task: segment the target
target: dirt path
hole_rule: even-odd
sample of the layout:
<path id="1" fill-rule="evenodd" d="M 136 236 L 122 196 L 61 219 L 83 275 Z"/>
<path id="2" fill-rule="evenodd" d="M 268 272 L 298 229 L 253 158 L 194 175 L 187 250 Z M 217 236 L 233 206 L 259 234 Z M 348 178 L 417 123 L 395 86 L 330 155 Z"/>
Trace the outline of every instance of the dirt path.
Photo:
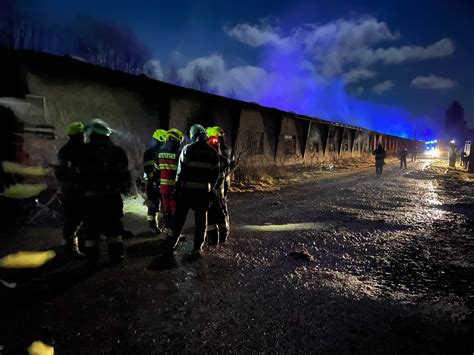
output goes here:
<path id="1" fill-rule="evenodd" d="M 4 343 L 4 351 L 13 353 L 35 340 L 52 341 L 58 354 L 108 353 L 141 354 L 169 352 L 302 352 L 472 353 L 473 348 L 473 220 L 474 192 L 471 184 L 464 184 L 450 174 L 431 169 L 427 161 L 419 161 L 402 172 L 392 165 L 387 167 L 382 178 L 376 179 L 372 170 L 333 176 L 283 188 L 273 193 L 242 193 L 231 196 L 232 238 L 228 245 L 208 250 L 204 258 L 191 264 L 185 260 L 191 246 L 191 237 L 182 245 L 173 268 L 165 269 L 158 254 L 163 243 L 139 233 L 140 238 L 128 243 L 128 260 L 120 267 L 105 266 L 91 273 L 81 261 L 64 263 L 59 258 L 54 265 L 33 275 L 21 275 L 26 281 L 13 290 L 2 289 L 2 324 L 0 328 L 0 346 Z M 314 262 L 293 259 L 288 253 L 305 249 L 316 258 Z M 43 229 L 42 234 L 49 233 L 40 245 L 59 241 L 58 229 Z"/>

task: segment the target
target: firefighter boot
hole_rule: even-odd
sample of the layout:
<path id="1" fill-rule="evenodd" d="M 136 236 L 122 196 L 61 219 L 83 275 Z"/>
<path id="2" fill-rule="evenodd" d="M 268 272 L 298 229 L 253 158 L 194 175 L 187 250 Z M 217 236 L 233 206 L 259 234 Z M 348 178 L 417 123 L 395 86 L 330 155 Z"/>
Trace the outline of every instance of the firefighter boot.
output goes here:
<path id="1" fill-rule="evenodd" d="M 210 225 L 207 227 L 207 231 L 208 245 L 210 246 L 214 246 L 218 244 L 219 240 L 219 236 L 218 232 L 217 225 Z"/>
<path id="2" fill-rule="evenodd" d="M 148 224 L 149 222 L 150 230 L 155 234 L 159 234 L 160 232 L 158 228 L 155 220 L 155 216 L 151 215 L 148 215 L 147 218 Z"/>
<path id="3" fill-rule="evenodd" d="M 179 234 L 174 235 L 176 234 L 171 230 L 169 230 L 166 238 L 165 247 L 167 253 L 173 253 L 177 248 L 179 241 L 180 237 Z"/>
<path id="4" fill-rule="evenodd" d="M 114 263 L 119 263 L 125 258 L 122 238 L 123 237 L 120 236 L 113 238 L 107 238 L 108 248 L 108 254 L 113 264 Z"/>
<path id="5" fill-rule="evenodd" d="M 202 251 L 204 245 L 206 234 L 204 233 L 198 233 L 200 234 L 196 234 L 194 240 L 194 244 L 193 251 L 198 252 Z"/>
<path id="6" fill-rule="evenodd" d="M 226 242 L 228 238 L 229 234 L 229 227 L 227 221 L 225 221 L 227 222 L 220 225 L 219 226 L 219 244 L 222 244 Z"/>
<path id="7" fill-rule="evenodd" d="M 97 263 L 99 261 L 100 257 L 100 250 L 99 241 L 95 239 L 94 240 L 90 240 L 86 239 L 84 243 L 84 251 L 83 251 L 86 257 L 89 261 L 93 263 Z"/>

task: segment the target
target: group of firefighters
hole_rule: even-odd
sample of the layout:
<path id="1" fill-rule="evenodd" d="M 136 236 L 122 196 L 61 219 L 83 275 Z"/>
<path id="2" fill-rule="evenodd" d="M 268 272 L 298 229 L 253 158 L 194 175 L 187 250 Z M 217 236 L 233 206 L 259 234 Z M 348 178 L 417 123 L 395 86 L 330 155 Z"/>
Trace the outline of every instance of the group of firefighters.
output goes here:
<path id="1" fill-rule="evenodd" d="M 147 219 L 153 233 L 166 235 L 166 252 L 172 254 L 177 247 L 187 214 L 190 209 L 194 210 L 195 216 L 194 254 L 200 254 L 207 239 L 209 245 L 215 245 L 226 242 L 229 234 L 229 219 L 227 207 L 227 196 L 231 166 L 230 151 L 224 141 L 224 131 L 218 126 L 206 128 L 196 123 L 189 131 L 189 140 L 185 139 L 184 133 L 175 127 L 168 130 L 158 129 L 153 134 L 153 145 L 145 151 L 143 164 L 148 208 Z M 109 256 L 112 262 L 119 262 L 124 258 L 123 237 L 125 231 L 122 223 L 123 211 L 123 203 L 121 195 L 128 191 L 132 181 L 128 166 L 127 156 L 124 150 L 113 143 L 110 138 L 112 131 L 102 119 L 94 119 L 89 123 L 74 122 L 69 125 L 68 131 L 69 141 L 59 150 L 56 176 L 61 186 L 64 215 L 63 235 L 67 249 L 75 254 L 83 254 L 94 263 L 100 259 L 99 241 L 102 234 L 107 238 Z M 85 143 L 85 136 L 89 141 Z"/>

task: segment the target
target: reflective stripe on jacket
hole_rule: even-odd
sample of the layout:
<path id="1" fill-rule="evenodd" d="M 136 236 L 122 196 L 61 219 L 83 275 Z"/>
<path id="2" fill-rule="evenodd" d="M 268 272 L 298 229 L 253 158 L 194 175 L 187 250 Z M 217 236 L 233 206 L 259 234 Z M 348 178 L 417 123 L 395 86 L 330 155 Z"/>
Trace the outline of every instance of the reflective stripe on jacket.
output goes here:
<path id="1" fill-rule="evenodd" d="M 203 190 L 204 191 L 210 191 L 216 185 L 219 174 L 219 160 L 218 155 L 214 148 L 210 147 L 206 141 L 202 140 L 199 140 L 184 147 L 179 160 L 179 165 L 176 179 L 179 188 Z"/>

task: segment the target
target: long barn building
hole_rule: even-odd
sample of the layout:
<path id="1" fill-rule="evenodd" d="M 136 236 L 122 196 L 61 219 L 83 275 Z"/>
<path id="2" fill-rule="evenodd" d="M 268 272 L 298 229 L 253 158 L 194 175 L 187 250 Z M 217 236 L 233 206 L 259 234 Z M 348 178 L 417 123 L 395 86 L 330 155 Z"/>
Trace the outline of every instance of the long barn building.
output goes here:
<path id="1" fill-rule="evenodd" d="M 410 148 L 418 143 L 414 141 L 361 128 L 296 114 L 181 87 L 150 79 L 144 76 L 136 76 L 90 64 L 67 56 L 61 57 L 37 52 L 0 50 L 3 65 L 0 69 L 0 104 L 12 107 L 22 121 L 31 126 L 54 126 L 57 136 L 56 140 L 45 140 L 34 136 L 23 141 L 25 157 L 37 164 L 54 164 L 58 149 L 67 141 L 66 128 L 71 121 L 87 121 L 93 118 L 102 118 L 117 130 L 119 143 L 125 147 L 136 170 L 140 170 L 141 157 L 155 129 L 175 127 L 186 131 L 195 122 L 208 126 L 221 125 L 225 130 L 228 144 L 233 148 L 234 155 L 241 155 L 241 163 L 253 166 L 308 164 L 336 158 L 358 157 L 370 154 L 380 141 L 389 153 L 395 153 L 404 147 Z"/>

